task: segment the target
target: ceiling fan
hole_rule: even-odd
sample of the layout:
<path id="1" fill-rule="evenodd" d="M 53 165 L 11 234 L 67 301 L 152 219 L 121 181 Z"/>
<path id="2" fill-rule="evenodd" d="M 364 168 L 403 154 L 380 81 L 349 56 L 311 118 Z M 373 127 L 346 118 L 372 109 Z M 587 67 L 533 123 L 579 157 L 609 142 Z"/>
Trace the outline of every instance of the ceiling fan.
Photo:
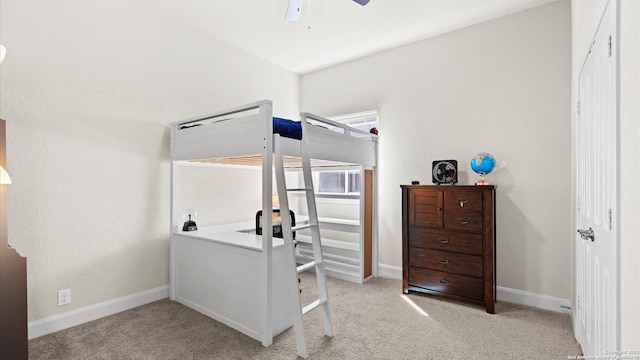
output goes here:
<path id="1" fill-rule="evenodd" d="M 299 21 L 303 0 L 289 0 L 287 12 L 285 19 L 288 21 Z M 368 4 L 370 0 L 352 0 L 362 6 L 364 6 Z"/>

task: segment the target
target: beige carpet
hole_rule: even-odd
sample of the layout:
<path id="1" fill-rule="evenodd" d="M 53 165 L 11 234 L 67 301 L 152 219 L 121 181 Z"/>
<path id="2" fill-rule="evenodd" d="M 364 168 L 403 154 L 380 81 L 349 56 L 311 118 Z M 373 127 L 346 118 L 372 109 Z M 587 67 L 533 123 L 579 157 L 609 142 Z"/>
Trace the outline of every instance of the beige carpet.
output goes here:
<path id="1" fill-rule="evenodd" d="M 569 315 L 501 302 L 496 303 L 496 315 L 487 314 L 481 307 L 424 295 L 412 294 L 404 297 L 401 292 L 401 281 L 377 278 L 361 286 L 329 278 L 329 289 L 335 337 L 324 337 L 320 308 L 305 316 L 305 327 L 310 359 L 567 359 L 569 355 L 577 355 L 582 352 L 573 335 Z M 274 339 L 273 345 L 264 349 L 259 342 L 182 305 L 168 300 L 163 300 L 79 326 L 29 341 L 30 359 L 296 359 L 294 329 L 288 329 Z M 302 274 L 303 298 L 314 299 L 315 279 L 314 274 Z"/>

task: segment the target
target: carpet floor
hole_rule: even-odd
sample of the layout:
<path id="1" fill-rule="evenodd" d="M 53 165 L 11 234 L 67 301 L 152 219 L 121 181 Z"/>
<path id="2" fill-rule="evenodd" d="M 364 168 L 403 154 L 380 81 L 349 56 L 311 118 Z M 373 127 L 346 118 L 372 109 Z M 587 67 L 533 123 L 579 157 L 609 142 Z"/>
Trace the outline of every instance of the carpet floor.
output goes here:
<path id="1" fill-rule="evenodd" d="M 324 336 L 320 308 L 304 316 L 309 359 L 493 359 L 562 359 L 581 354 L 581 350 L 573 335 L 571 322 L 568 315 L 504 302 L 496 302 L 496 314 L 487 314 L 482 307 L 420 294 L 402 295 L 400 280 L 376 278 L 362 285 L 328 278 L 331 311 L 335 336 L 331 338 Z M 31 340 L 29 344 L 29 358 L 33 360 L 94 359 L 182 359 L 296 359 L 295 335 L 292 327 L 275 337 L 272 345 L 265 348 L 257 341 L 176 302 L 165 299 L 98 320 Z M 315 297 L 315 275 L 302 273 L 303 302 L 307 303 Z"/>

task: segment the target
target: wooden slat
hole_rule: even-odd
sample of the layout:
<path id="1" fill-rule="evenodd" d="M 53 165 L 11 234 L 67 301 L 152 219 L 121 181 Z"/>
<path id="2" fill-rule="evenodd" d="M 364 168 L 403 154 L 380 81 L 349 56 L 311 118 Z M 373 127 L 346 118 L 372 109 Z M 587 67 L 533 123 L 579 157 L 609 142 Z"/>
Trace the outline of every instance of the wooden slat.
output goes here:
<path id="1" fill-rule="evenodd" d="M 257 166 L 262 166 L 262 155 L 253 155 L 251 156 L 228 157 L 220 158 L 216 158 L 193 160 L 195 162 L 228 165 Z M 321 160 L 315 160 L 311 159 L 311 167 L 332 167 L 349 165 L 345 163 Z M 301 163 L 300 158 L 289 156 L 284 156 L 284 164 L 285 168 L 301 168 Z"/>
<path id="2" fill-rule="evenodd" d="M 364 269 L 363 278 L 365 279 L 372 275 L 373 271 L 372 259 L 373 255 L 372 239 L 373 237 L 373 170 L 364 170 L 365 180 L 365 193 L 364 200 L 365 204 L 364 225 Z"/>

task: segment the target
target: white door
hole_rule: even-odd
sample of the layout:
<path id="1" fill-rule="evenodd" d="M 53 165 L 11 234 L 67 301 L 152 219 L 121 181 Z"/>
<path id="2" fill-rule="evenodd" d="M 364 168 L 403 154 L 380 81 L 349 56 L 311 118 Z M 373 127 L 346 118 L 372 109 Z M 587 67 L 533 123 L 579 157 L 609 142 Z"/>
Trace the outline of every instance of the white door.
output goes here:
<path id="1" fill-rule="evenodd" d="M 577 211 L 576 222 L 578 230 L 576 234 L 576 299 L 575 326 L 576 338 L 581 345 L 585 356 L 603 355 L 618 348 L 618 321 L 617 222 L 617 95 L 617 0 L 609 0 L 579 76 L 579 92 L 577 138 Z"/>

